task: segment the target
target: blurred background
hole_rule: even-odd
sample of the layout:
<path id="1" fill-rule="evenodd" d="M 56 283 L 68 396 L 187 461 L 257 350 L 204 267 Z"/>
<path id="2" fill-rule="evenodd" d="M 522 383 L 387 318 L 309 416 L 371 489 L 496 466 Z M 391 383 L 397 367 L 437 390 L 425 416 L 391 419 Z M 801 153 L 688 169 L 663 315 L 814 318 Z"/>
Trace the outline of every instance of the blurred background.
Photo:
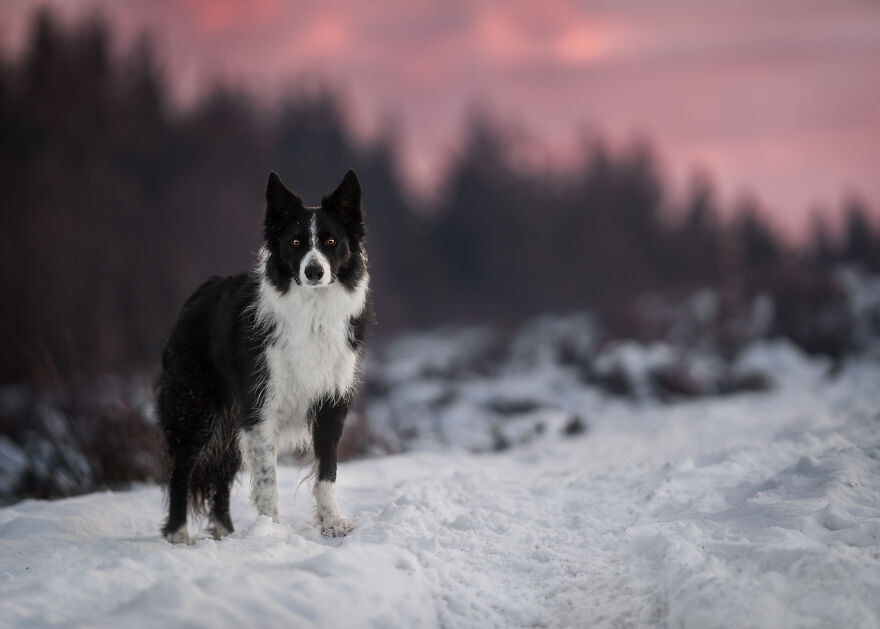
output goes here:
<path id="1" fill-rule="evenodd" d="M 871 1 L 615 2 L 438 2 L 391 0 L 382 3 L 203 0 L 8 2 L 0 3 L 0 339 L 0 500 L 58 496 L 160 478 L 160 452 L 153 423 L 151 389 L 162 344 L 184 299 L 207 277 L 251 268 L 261 232 L 263 187 L 271 168 L 311 204 L 334 188 L 347 168 L 355 167 L 364 187 L 377 318 L 361 404 L 346 433 L 346 457 L 449 444 L 482 451 L 509 447 L 555 427 L 564 434 L 582 433 L 590 424 L 554 387 L 661 403 L 773 388 L 773 374 L 741 359 L 757 341 L 780 338 L 794 352 L 827 357 L 830 372 L 850 354 L 875 351 L 880 328 L 880 175 L 880 6 Z M 507 378 L 541 367 L 544 389 Z"/>

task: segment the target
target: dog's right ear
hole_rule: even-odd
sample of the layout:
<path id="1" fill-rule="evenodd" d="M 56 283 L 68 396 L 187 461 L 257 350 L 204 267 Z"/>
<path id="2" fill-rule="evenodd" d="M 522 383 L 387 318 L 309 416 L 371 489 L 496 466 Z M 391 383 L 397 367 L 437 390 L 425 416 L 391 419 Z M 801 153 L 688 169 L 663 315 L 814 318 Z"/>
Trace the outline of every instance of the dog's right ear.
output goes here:
<path id="1" fill-rule="evenodd" d="M 269 175 L 265 193 L 266 201 L 266 210 L 264 222 L 267 232 L 282 226 L 289 221 L 295 211 L 303 209 L 304 205 L 302 199 L 287 188 L 275 171 L 271 171 Z"/>

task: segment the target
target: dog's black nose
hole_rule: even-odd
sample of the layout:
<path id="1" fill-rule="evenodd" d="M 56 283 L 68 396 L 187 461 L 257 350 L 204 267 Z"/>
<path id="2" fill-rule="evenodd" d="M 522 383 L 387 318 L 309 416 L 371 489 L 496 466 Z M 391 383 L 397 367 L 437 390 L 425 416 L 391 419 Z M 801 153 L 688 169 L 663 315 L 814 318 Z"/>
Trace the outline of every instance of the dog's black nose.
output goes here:
<path id="1" fill-rule="evenodd" d="M 307 280 L 311 282 L 315 282 L 321 280 L 324 274 L 323 268 L 317 264 L 310 264 L 304 269 L 304 274 Z"/>

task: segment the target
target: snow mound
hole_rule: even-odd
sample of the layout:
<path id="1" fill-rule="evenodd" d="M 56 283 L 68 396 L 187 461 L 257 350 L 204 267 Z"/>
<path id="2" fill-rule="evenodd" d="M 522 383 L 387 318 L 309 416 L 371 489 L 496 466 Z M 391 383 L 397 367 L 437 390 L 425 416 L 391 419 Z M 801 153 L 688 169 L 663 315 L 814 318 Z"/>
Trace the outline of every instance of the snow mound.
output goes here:
<path id="1" fill-rule="evenodd" d="M 495 451 L 585 431 L 601 399 L 611 396 L 652 404 L 766 390 L 806 380 L 814 384 L 829 374 L 830 363 L 826 359 L 811 357 L 787 340 L 760 340 L 748 345 L 736 360 L 723 360 L 717 351 L 682 346 L 663 341 L 644 343 L 628 340 L 609 341 L 600 345 L 598 327 L 592 316 L 583 315 L 543 316 L 529 322 L 505 342 L 486 328 L 444 329 L 410 334 L 391 342 L 384 355 L 371 356 L 364 396 L 365 420 L 374 439 L 389 451 L 440 450 L 451 447 L 477 452 Z M 712 311 L 702 300 L 694 308 L 697 312 Z"/>
<path id="2" fill-rule="evenodd" d="M 314 523 L 311 495 L 299 485 L 305 470 L 280 468 L 281 524 L 257 516 L 247 501 L 247 478 L 236 484 L 231 503 L 236 532 L 218 543 L 202 532 L 194 546 L 171 546 L 159 537 L 163 496 L 154 486 L 121 493 L 101 493 L 53 502 L 28 501 L 0 510 L 0 626 L 413 627 L 786 627 L 876 627 L 880 622 L 880 409 L 879 364 L 865 360 L 846 364 L 833 380 L 803 368 L 800 377 L 773 391 L 670 405 L 592 395 L 564 386 L 557 390 L 557 405 L 590 416 L 590 431 L 565 440 L 538 437 L 505 452 L 478 455 L 459 450 L 421 451 L 342 464 L 338 473 L 341 509 L 357 523 L 350 537 L 323 539 Z M 511 377 L 460 388 L 474 422 L 486 401 L 503 395 L 537 396 L 554 388 L 554 378 Z M 786 350 L 763 348 L 747 360 L 766 360 L 762 352 L 778 353 L 773 364 L 800 371 L 801 359 Z M 492 413 L 542 413 L 513 408 L 496 408 Z"/>

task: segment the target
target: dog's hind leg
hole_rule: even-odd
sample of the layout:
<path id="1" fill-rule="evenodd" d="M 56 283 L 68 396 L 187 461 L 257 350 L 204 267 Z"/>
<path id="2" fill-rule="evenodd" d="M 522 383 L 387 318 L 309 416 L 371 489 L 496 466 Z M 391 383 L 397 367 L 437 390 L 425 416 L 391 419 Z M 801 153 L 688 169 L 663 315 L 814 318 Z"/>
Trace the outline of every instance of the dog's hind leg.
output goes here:
<path id="1" fill-rule="evenodd" d="M 190 510 L 199 511 L 202 507 L 202 499 L 206 497 L 200 468 L 204 462 L 205 446 L 212 433 L 213 423 L 217 401 L 209 394 L 213 387 L 203 378 L 197 378 L 198 370 L 186 371 L 185 366 L 175 365 L 165 369 L 161 375 L 157 395 L 157 410 L 170 466 L 167 485 L 168 507 L 168 516 L 162 531 L 165 538 L 172 543 L 191 543 L 187 528 L 187 515 Z"/>
<path id="2" fill-rule="evenodd" d="M 213 494 L 210 514 L 211 532 L 215 539 L 219 539 L 234 532 L 234 529 L 230 514 L 229 505 L 231 482 L 222 482 L 218 481 Z"/>
<path id="3" fill-rule="evenodd" d="M 313 440 L 317 469 L 317 477 L 313 490 L 316 501 L 316 511 L 323 535 L 333 537 L 344 536 L 353 529 L 353 523 L 341 517 L 336 498 L 335 484 L 336 480 L 338 444 L 349 405 L 347 401 L 325 401 L 316 405 L 314 412 Z"/>
<path id="4" fill-rule="evenodd" d="M 241 464 L 240 454 L 236 449 L 225 455 L 222 466 L 218 467 L 212 472 L 213 484 L 210 515 L 211 531 L 215 539 L 231 534 L 234 530 L 229 508 L 230 492 L 236 474 Z"/>
<path id="5" fill-rule="evenodd" d="M 174 454 L 173 466 L 168 488 L 169 511 L 167 519 L 162 531 L 165 538 L 172 543 L 191 543 L 187 528 L 187 514 L 190 477 L 193 469 L 194 458 L 191 454 L 178 452 Z"/>

